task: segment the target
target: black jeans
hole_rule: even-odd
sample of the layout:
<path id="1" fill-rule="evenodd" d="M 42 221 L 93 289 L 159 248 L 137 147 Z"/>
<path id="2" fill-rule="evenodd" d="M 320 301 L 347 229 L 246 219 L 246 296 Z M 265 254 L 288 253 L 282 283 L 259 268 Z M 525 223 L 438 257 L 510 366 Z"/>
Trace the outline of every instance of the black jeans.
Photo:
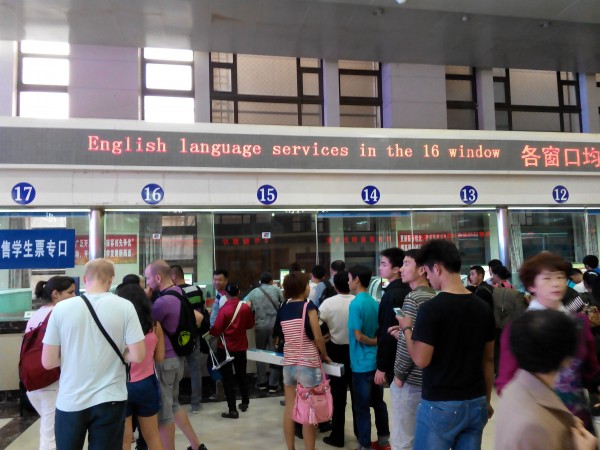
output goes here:
<path id="1" fill-rule="evenodd" d="M 328 355 L 333 362 L 344 363 L 344 373 L 341 377 L 329 376 L 333 405 L 332 428 L 330 438 L 334 443 L 344 445 L 345 415 L 345 411 L 347 403 L 347 392 L 352 380 L 352 371 L 350 365 L 349 345 L 339 345 L 329 341 L 326 345 Z M 356 421 L 353 408 L 353 415 L 354 433 L 357 437 Z M 351 400 L 353 404 L 353 393 L 350 389 Z"/>
<path id="2" fill-rule="evenodd" d="M 226 364 L 219 369 L 223 378 L 224 389 L 229 411 L 236 411 L 236 399 L 235 384 L 237 382 L 242 398 L 242 403 L 249 404 L 249 395 L 247 383 L 247 375 L 246 371 L 247 361 L 246 350 L 239 352 L 230 352 L 230 354 L 235 360 Z M 217 356 L 219 361 L 225 360 L 226 355 L 224 349 L 218 349 Z"/>

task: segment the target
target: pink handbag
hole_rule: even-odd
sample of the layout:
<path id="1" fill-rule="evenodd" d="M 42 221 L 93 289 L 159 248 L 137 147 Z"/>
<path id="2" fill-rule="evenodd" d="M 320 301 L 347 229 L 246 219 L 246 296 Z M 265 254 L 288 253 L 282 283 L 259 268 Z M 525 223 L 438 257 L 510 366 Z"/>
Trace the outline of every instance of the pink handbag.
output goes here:
<path id="1" fill-rule="evenodd" d="M 292 412 L 292 419 L 296 422 L 302 424 L 311 424 L 316 427 L 320 423 L 331 420 L 333 412 L 333 401 L 330 387 L 330 383 L 325 373 L 321 362 L 322 381 L 316 386 L 310 387 L 305 387 L 297 382 L 295 403 Z M 305 303 L 303 311 L 302 331 L 302 342 L 305 334 L 304 329 L 304 322 L 306 318 L 306 313 L 307 303 Z M 302 344 L 301 345 L 300 353 L 302 354 Z"/>

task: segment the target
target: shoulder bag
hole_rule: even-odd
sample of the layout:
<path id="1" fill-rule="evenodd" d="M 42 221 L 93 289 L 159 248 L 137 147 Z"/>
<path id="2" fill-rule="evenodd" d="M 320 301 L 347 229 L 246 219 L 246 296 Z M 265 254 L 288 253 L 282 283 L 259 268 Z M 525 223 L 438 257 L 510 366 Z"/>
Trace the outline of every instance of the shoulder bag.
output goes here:
<path id="1" fill-rule="evenodd" d="M 90 312 L 95 322 L 102 333 L 115 352 L 116 352 L 122 363 L 125 367 L 126 373 L 126 381 L 129 382 L 130 380 L 130 364 L 126 363 L 125 359 L 115 343 L 100 322 L 96 313 L 86 296 L 82 294 L 81 297 L 84 301 Z"/>
<path id="2" fill-rule="evenodd" d="M 296 422 L 302 424 L 310 424 L 316 427 L 321 423 L 331 420 L 333 411 L 333 401 L 330 387 L 330 383 L 324 371 L 322 361 L 321 362 L 322 381 L 316 386 L 312 387 L 305 387 L 297 382 L 295 403 L 292 412 L 292 419 Z M 304 324 L 306 319 L 306 311 L 308 303 L 305 302 L 303 310 L 302 333 L 300 355 L 302 355 L 302 346 L 305 334 Z"/>

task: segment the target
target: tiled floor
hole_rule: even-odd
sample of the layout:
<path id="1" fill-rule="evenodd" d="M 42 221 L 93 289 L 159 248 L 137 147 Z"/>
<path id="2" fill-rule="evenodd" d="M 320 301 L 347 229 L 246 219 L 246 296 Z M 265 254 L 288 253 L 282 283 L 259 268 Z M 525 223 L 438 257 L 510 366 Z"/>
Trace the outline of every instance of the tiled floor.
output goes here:
<path id="1" fill-rule="evenodd" d="M 282 397 L 278 396 L 252 399 L 249 410 L 245 413 L 240 413 L 239 420 L 223 419 L 219 415 L 226 410 L 224 402 L 216 403 L 203 403 L 201 412 L 195 415 L 189 414 L 190 420 L 201 439 L 207 446 L 209 450 L 267 449 L 272 450 L 285 450 L 281 420 L 283 407 L 279 403 Z M 0 446 L 0 450 L 37 450 L 38 442 L 39 421 L 36 421 L 7 447 Z M 495 424 L 493 418 L 485 428 L 483 450 L 492 450 Z M 352 433 L 350 408 L 347 408 L 347 420 L 346 449 L 356 448 L 357 443 Z M 182 433 L 177 429 L 176 436 L 176 450 L 184 450 L 189 445 Z M 328 434 L 319 434 L 316 447 L 320 450 L 334 449 L 322 442 L 322 438 Z M 304 449 L 301 441 L 296 439 L 296 449 Z M 385 389 L 385 398 L 389 405 L 389 390 Z M 0 426 L 4 424 L 7 419 L 0 419 Z M 6 426 L 0 429 L 1 437 Z M 497 404 L 497 398 L 493 398 L 493 404 Z M 12 421 L 20 421 L 24 419 L 16 418 Z M 375 429 L 373 424 L 373 435 Z"/>

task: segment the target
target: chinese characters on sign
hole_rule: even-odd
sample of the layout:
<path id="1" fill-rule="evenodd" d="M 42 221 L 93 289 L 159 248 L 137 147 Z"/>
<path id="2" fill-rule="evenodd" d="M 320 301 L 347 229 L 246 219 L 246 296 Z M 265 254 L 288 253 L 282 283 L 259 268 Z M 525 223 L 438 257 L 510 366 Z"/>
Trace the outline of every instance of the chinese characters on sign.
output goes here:
<path id="1" fill-rule="evenodd" d="M 416 248 L 420 248 L 428 239 L 446 239 L 450 240 L 459 239 L 477 239 L 491 236 L 489 231 L 469 231 L 467 232 L 458 232 L 454 233 L 448 232 L 429 232 L 425 233 L 421 232 L 420 233 L 400 232 L 398 234 L 398 247 L 403 250 L 406 250 Z"/>
<path id="2" fill-rule="evenodd" d="M 526 144 L 521 153 L 521 157 L 525 168 L 534 167 L 555 168 L 560 169 L 570 167 L 591 167 L 600 168 L 600 151 L 594 147 L 570 148 L 563 148 L 555 146 L 536 147 Z"/>
<path id="3" fill-rule="evenodd" d="M 104 257 L 111 260 L 116 264 L 120 264 L 137 263 L 137 235 L 107 235 L 105 241 L 105 253 Z M 86 236 L 77 236 L 75 243 L 75 265 L 83 265 L 89 261 L 89 238 Z"/>
<path id="4" fill-rule="evenodd" d="M 75 229 L 35 229 L 33 230 L 0 230 L 0 269 L 61 268 L 67 268 L 74 267 L 75 241 Z"/>

